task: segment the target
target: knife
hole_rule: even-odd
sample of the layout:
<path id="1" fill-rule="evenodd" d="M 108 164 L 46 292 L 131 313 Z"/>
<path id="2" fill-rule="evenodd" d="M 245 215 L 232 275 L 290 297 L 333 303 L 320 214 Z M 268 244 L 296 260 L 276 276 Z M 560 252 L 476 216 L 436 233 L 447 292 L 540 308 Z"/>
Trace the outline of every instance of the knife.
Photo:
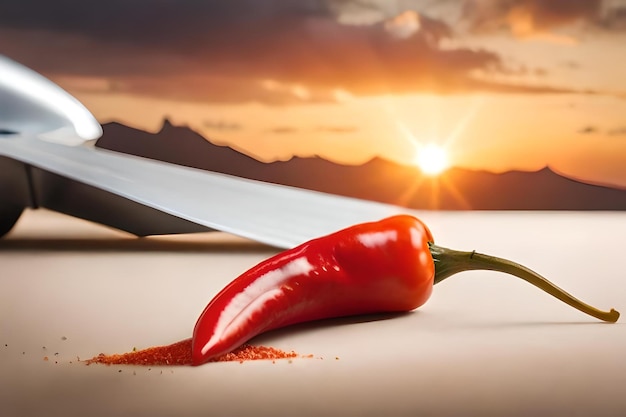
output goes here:
<path id="1" fill-rule="evenodd" d="M 399 213 L 412 213 L 419 216 L 417 211 L 397 206 L 240 178 L 95 148 L 87 143 L 101 136 L 102 130 L 95 118 L 81 103 L 50 80 L 6 57 L 0 56 L 0 216 L 0 233 L 8 231 L 24 208 L 46 208 L 107 225 L 142 236 L 161 234 L 198 232 L 213 230 L 227 232 L 280 248 L 288 248 L 356 223 L 376 220 Z"/>

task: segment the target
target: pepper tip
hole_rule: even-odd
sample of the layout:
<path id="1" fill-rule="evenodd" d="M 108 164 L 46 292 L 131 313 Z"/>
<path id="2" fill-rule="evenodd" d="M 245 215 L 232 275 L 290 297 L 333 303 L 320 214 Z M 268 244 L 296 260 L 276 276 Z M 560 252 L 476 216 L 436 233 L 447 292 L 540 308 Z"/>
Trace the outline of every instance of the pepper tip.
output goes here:
<path id="1" fill-rule="evenodd" d="M 612 308 L 609 313 L 608 318 L 610 319 L 606 320 L 612 323 L 613 323 L 617 322 L 620 316 L 620 312 Z"/>

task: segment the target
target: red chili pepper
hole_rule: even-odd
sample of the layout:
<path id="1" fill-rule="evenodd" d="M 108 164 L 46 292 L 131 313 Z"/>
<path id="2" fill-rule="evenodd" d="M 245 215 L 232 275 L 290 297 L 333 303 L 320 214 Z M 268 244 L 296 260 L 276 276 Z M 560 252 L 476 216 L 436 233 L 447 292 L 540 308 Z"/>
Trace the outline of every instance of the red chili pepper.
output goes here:
<path id="1" fill-rule="evenodd" d="M 603 312 L 583 303 L 529 269 L 507 260 L 472 252 L 460 252 L 436 246 L 429 230 L 420 220 L 408 215 L 399 215 L 376 222 L 360 224 L 308 242 L 274 256 L 245 272 L 220 291 L 207 306 L 195 325 L 192 346 L 193 365 L 198 365 L 236 348 L 255 336 L 269 330 L 297 323 L 327 318 L 371 313 L 411 311 L 425 303 L 431 294 L 433 285 L 450 276 L 465 270 L 485 269 L 504 272 L 521 278 L 585 313 L 605 321 L 616 322 L 619 316 L 618 311 Z"/>

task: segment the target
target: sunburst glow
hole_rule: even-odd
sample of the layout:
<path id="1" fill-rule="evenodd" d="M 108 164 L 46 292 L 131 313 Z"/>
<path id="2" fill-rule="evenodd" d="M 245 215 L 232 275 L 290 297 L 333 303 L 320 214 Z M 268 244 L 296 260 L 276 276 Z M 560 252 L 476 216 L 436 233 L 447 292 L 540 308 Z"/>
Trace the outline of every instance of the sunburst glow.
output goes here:
<path id="1" fill-rule="evenodd" d="M 429 144 L 418 150 L 416 163 L 425 175 L 435 176 L 440 174 L 446 170 L 449 166 L 448 156 L 446 150 L 442 146 L 435 144 Z"/>

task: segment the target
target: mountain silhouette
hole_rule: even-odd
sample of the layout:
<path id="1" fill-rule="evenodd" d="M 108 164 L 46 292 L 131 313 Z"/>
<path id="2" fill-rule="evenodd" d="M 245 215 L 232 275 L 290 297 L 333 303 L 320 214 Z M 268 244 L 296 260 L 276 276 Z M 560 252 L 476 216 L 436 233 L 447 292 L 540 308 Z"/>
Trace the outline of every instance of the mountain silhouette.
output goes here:
<path id="1" fill-rule="evenodd" d="M 114 122 L 103 124 L 103 136 L 95 142 L 96 147 L 205 170 L 274 183 L 421 209 L 462 210 L 626 210 L 626 190 L 585 183 L 559 174 L 548 167 L 535 172 L 511 171 L 501 174 L 457 168 L 453 168 L 435 178 L 424 176 L 418 168 L 399 164 L 382 158 L 375 158 L 361 165 L 342 165 L 317 157 L 304 158 L 294 157 L 289 160 L 264 163 L 227 146 L 216 145 L 188 127 L 174 125 L 166 118 L 160 131 L 151 133 Z"/>

